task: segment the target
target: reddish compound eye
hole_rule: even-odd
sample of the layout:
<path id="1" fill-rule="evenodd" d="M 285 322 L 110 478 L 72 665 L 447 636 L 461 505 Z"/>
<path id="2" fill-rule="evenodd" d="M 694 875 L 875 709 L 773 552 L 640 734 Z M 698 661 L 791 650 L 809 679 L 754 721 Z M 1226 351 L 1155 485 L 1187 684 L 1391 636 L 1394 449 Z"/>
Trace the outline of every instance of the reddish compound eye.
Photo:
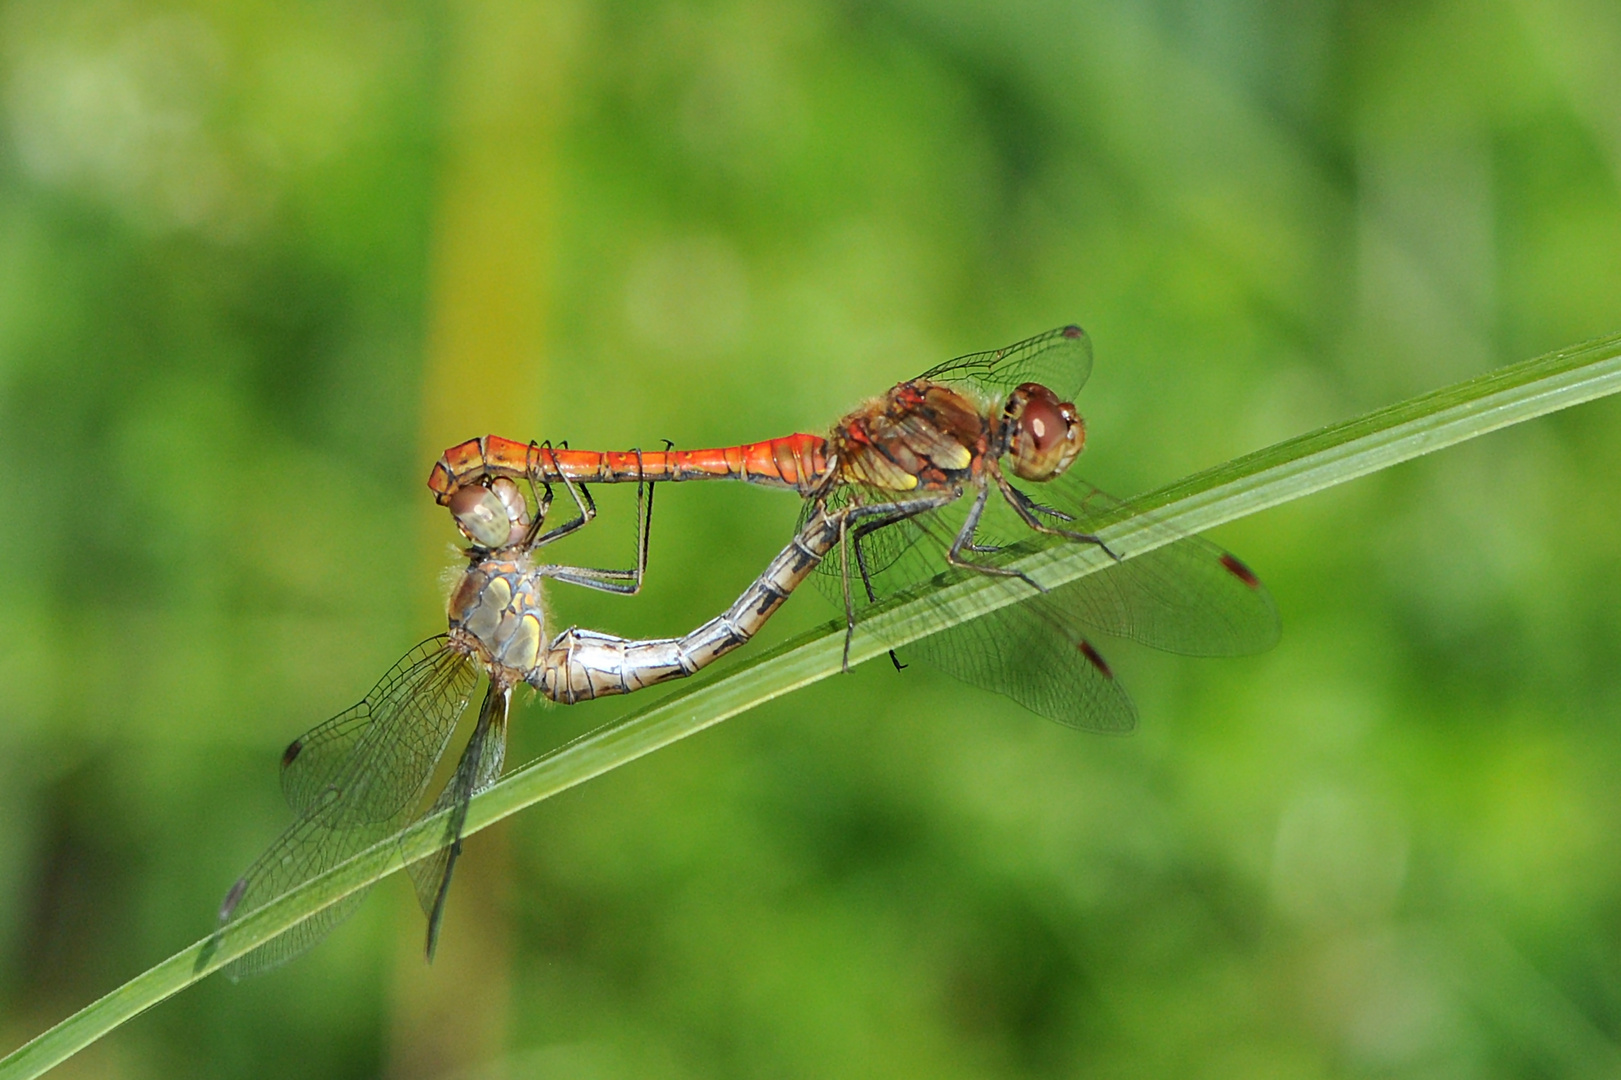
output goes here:
<path id="1" fill-rule="evenodd" d="M 1037 398 L 1028 403 L 1019 421 L 1023 433 L 1038 454 L 1045 454 L 1065 438 L 1067 424 L 1056 402 Z"/>
<path id="2" fill-rule="evenodd" d="M 1048 480 L 1064 471 L 1084 447 L 1085 427 L 1072 404 L 1060 401 L 1050 389 L 1039 384 L 1027 383 L 1018 387 L 1010 398 L 1006 410 L 1006 416 L 1013 426 L 1008 447 L 1014 474 L 1024 479 L 1040 481 Z"/>

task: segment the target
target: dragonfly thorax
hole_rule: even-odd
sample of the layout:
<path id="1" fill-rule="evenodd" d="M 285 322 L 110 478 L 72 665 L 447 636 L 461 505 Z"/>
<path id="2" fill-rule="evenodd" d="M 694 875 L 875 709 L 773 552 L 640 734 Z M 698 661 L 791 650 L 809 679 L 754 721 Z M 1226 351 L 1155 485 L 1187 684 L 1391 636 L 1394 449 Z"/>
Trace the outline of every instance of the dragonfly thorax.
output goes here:
<path id="1" fill-rule="evenodd" d="M 447 613 L 452 644 L 484 661 L 496 679 L 510 684 L 526 679 L 537 666 L 545 639 L 546 618 L 540 588 L 540 577 L 525 559 L 485 559 L 470 566 L 450 600 Z"/>
<path id="2" fill-rule="evenodd" d="M 986 407 L 958 390 L 923 378 L 895 385 L 887 395 L 846 416 L 828 438 L 831 459 L 838 461 L 842 479 L 887 491 L 900 492 L 959 488 L 977 472 L 991 443 L 992 428 Z"/>

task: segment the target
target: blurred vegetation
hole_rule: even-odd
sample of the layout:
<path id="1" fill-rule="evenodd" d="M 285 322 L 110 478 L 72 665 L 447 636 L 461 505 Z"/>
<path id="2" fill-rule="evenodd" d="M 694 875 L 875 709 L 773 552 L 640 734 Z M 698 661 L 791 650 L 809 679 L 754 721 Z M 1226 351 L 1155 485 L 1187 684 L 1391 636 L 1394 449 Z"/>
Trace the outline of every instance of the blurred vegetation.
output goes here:
<path id="1" fill-rule="evenodd" d="M 273 770 L 287 739 L 354 701 L 404 648 L 442 626 L 440 576 L 453 534 L 421 484 L 441 447 L 487 430 L 593 446 L 706 445 L 824 427 L 859 399 L 946 357 L 1079 320 L 1097 341 L 1085 475 L 1125 495 L 1299 431 L 1621 325 L 1621 11 L 1593 0 L 931 4 L 228 4 L 0 2 L 0 429 L 14 505 L 0 533 L 0 1030 L 8 1048 L 206 932 L 225 887 L 287 820 Z M 363 1076 L 1527 1076 L 1613 1073 L 1621 1059 L 1621 566 L 1621 404 L 1609 401 L 1536 422 L 1235 525 L 1221 534 L 1271 584 L 1285 619 L 1284 644 L 1264 658 L 1216 663 L 1110 648 L 1144 715 L 1133 739 L 1080 737 L 926 669 L 867 665 L 559 798 L 471 841 L 436 965 L 421 965 L 419 915 L 403 881 L 390 881 L 324 946 L 289 968 L 240 986 L 210 979 L 67 1063 L 63 1076 Z M 659 491 L 650 588 L 634 601 L 556 591 L 557 618 L 627 634 L 677 633 L 714 614 L 781 545 L 798 507 L 782 493 L 702 485 Z M 520 761 L 627 708 L 524 708 L 510 760 Z M 614 565 L 630 556 L 629 493 L 604 492 L 605 518 L 559 554 Z M 810 590 L 770 628 L 774 639 L 832 613 Z"/>

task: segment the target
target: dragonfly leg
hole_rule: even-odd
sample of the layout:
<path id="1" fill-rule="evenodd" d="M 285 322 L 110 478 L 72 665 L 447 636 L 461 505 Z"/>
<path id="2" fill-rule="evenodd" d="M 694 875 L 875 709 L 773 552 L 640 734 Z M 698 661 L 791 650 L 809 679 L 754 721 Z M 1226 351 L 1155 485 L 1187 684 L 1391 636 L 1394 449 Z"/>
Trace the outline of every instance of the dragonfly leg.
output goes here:
<path id="1" fill-rule="evenodd" d="M 579 516 L 544 533 L 539 532 L 544 525 L 545 515 L 551 504 L 551 485 L 543 481 L 545 493 L 543 498 L 537 499 L 539 509 L 524 541 L 526 550 L 534 550 L 551 543 L 578 530 L 596 517 L 597 510 L 588 488 L 583 482 L 577 484 L 560 471 L 559 478 L 574 501 L 579 512 Z M 550 441 L 538 445 L 550 450 Z M 535 473 L 531 471 L 531 484 Z"/>
<path id="2" fill-rule="evenodd" d="M 1058 509 L 1029 499 L 1025 496 L 1028 501 L 1028 506 L 1033 511 L 1063 521 L 1075 521 L 1074 516 Z"/>
<path id="3" fill-rule="evenodd" d="M 527 453 L 528 463 L 527 478 L 537 509 L 526 531 L 524 542 L 526 547 L 532 547 L 541 527 L 548 516 L 553 499 L 553 488 L 540 468 L 538 451 L 543 448 L 550 454 L 553 449 L 548 439 L 545 443 L 530 442 Z"/>
<path id="4" fill-rule="evenodd" d="M 635 581 L 638 591 L 642 582 L 648 559 L 655 484 L 645 480 L 640 449 L 636 448 L 638 471 L 637 537 L 636 542 L 637 557 Z M 666 455 L 673 449 L 673 441 L 664 440 Z M 643 497 L 645 490 L 645 504 Z"/>
<path id="5" fill-rule="evenodd" d="M 526 550 L 531 550 L 551 540 L 540 538 L 540 531 L 549 515 L 554 493 L 553 488 L 540 468 L 538 451 L 543 448 L 550 453 L 553 448 L 549 440 L 542 443 L 530 442 L 527 455 L 530 466 L 526 474 L 536 506 L 536 511 L 526 530 L 522 544 Z"/>
<path id="6" fill-rule="evenodd" d="M 1116 561 L 1120 561 L 1121 556 L 1110 548 L 1106 542 L 1097 535 L 1046 525 L 1036 516 L 1038 512 L 1047 513 L 1062 520 L 1073 521 L 1073 516 L 1037 503 L 1009 482 L 998 472 L 995 479 L 1009 504 L 1029 527 L 1041 533 L 1059 536 L 1077 542 L 1094 544 Z"/>
<path id="7" fill-rule="evenodd" d="M 977 550 L 977 546 L 973 544 L 973 537 L 988 500 L 989 487 L 982 484 L 964 521 L 947 553 L 947 560 L 950 565 L 996 576 L 1018 578 L 1040 592 L 1047 592 L 1045 588 L 1021 571 L 1011 568 L 991 566 L 961 557 L 963 550 Z"/>
<path id="8" fill-rule="evenodd" d="M 849 529 L 849 514 L 841 517 L 839 527 L 840 575 L 846 619 L 846 633 L 843 648 L 841 667 L 842 672 L 847 674 L 850 670 L 849 659 L 855 626 L 855 611 L 851 595 L 848 551 Z"/>
<path id="9" fill-rule="evenodd" d="M 640 587 L 639 572 L 635 570 L 618 570 L 548 564 L 536 568 L 538 574 L 558 581 L 621 595 L 636 595 Z"/>
<path id="10" fill-rule="evenodd" d="M 636 564 L 634 568 L 625 570 L 552 565 L 537 568 L 541 574 L 560 581 L 622 595 L 636 595 L 643 584 L 649 549 L 651 517 L 655 484 L 641 478 L 641 452 L 637 448 L 638 466 L 638 500 L 637 513 Z M 583 519 L 558 528 L 577 528 L 584 523 Z"/>
<path id="11" fill-rule="evenodd" d="M 852 537 L 857 544 L 858 560 L 860 556 L 859 540 L 869 532 L 946 505 L 957 497 L 954 493 L 943 493 L 899 502 L 856 505 L 837 512 L 839 519 L 840 574 L 846 617 L 846 630 L 842 666 L 844 672 L 849 672 L 849 655 L 852 644 L 856 618 L 850 587 L 849 548 Z M 863 564 L 862 575 L 870 597 L 875 595 Z M 854 521 L 869 518 L 874 520 L 862 521 L 853 532 L 849 526 Z M 898 669 L 902 667 L 891 649 L 890 654 Z M 819 512 L 826 512 L 819 504 Z"/>
<path id="12" fill-rule="evenodd" d="M 858 527 L 851 538 L 851 544 L 863 585 L 869 604 L 876 604 L 878 599 L 871 580 L 871 575 L 867 565 L 866 551 L 862 541 L 871 531 L 891 523 L 887 521 L 865 523 Z M 889 649 L 888 655 L 896 671 L 901 671 L 910 666 L 900 662 L 894 649 Z"/>
<path id="13" fill-rule="evenodd" d="M 950 504 L 959 497 L 956 493 L 947 492 L 904 500 L 854 505 L 833 513 L 843 513 L 850 521 L 861 521 L 858 531 L 866 533 Z"/>

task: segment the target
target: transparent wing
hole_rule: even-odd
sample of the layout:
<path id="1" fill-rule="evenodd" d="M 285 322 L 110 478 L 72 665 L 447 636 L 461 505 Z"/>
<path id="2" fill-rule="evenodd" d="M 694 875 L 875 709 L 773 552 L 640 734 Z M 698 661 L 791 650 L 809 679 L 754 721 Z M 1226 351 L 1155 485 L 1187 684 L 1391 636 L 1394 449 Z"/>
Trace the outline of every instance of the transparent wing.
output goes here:
<path id="1" fill-rule="evenodd" d="M 915 655 L 963 680 L 1010 697 L 1036 712 L 1072 727 L 1105 732 L 1130 731 L 1136 712 L 1089 635 L 1098 632 L 1124 637 L 1164 650 L 1199 656 L 1241 655 L 1268 649 L 1279 637 L 1279 621 L 1270 595 L 1243 563 L 1199 537 L 1183 537 L 1167 545 L 1043 593 L 1019 578 L 1001 578 L 993 587 L 1024 598 L 985 616 L 947 629 L 901 648 L 902 657 Z M 850 593 L 858 613 L 903 594 L 929 595 L 979 572 L 950 568 L 945 557 L 971 500 L 966 496 L 951 506 L 854 537 L 850 546 Z M 1035 532 L 994 496 L 974 540 L 981 549 L 964 556 L 995 568 L 1042 549 L 1077 541 Z M 1065 479 L 1034 491 L 1037 513 L 1055 526 L 1086 533 L 1123 512 L 1123 505 L 1081 481 Z M 842 609 L 845 565 L 836 548 L 818 569 L 817 587 Z M 840 492 L 842 499 L 878 497 L 878 492 Z"/>
<path id="2" fill-rule="evenodd" d="M 444 634 L 420 642 L 386 673 L 360 703 L 315 727 L 290 743 L 282 755 L 281 782 L 284 794 L 295 813 L 302 814 L 315 803 L 330 798 L 329 790 L 350 771 L 356 754 L 382 768 L 372 768 L 362 785 L 349 776 L 346 811 L 362 819 L 390 817 L 418 800 L 449 735 L 439 733 L 440 714 L 447 705 L 443 691 L 459 692 L 458 716 L 472 685 L 436 684 L 430 674 L 448 639 Z"/>
<path id="3" fill-rule="evenodd" d="M 410 820 L 477 679 L 477 668 L 469 658 L 443 648 L 446 639 L 441 636 L 418 645 L 392 668 L 360 704 L 321 725 L 290 746 L 283 762 L 284 791 L 299 815 L 231 888 L 221 909 L 221 934 L 237 919 L 391 835 Z M 356 892 L 231 963 L 226 972 L 234 979 L 279 965 L 308 949 L 354 910 L 362 895 Z"/>
<path id="4" fill-rule="evenodd" d="M 1201 537 L 1186 536 L 1052 591 L 1047 598 L 1069 611 L 1085 626 L 1169 652 L 1206 657 L 1249 655 L 1269 650 L 1280 639 L 1280 622 L 1271 594 L 1242 561 Z M 1049 524 L 1084 533 L 1093 532 L 1128 511 L 1124 503 L 1067 474 L 1028 491 Z"/>
<path id="5" fill-rule="evenodd" d="M 1033 712 L 1075 729 L 1121 735 L 1132 731 L 1138 722 L 1135 707 L 1100 653 L 1074 625 L 1066 610 L 1035 594 L 1030 599 L 913 642 L 904 651 L 970 684 L 1007 696 Z M 1016 582 L 1021 591 L 1030 588 Z"/>
<path id="6" fill-rule="evenodd" d="M 1004 578 L 992 586 L 1025 597 L 1022 601 L 900 647 L 903 658 L 917 657 L 959 679 L 1009 697 L 1034 712 L 1076 729 L 1110 733 L 1130 732 L 1136 725 L 1136 710 L 1099 652 L 1088 640 L 1073 613 L 1018 579 Z M 874 606 L 905 596 L 935 597 L 948 585 L 980 576 L 976 571 L 950 568 L 944 558 L 968 499 L 956 505 L 880 528 L 852 541 L 850 548 L 850 590 L 860 619 Z M 842 610 L 844 582 L 841 552 L 835 547 L 816 573 L 818 588 Z M 988 562 L 1007 560 L 1015 550 L 973 556 Z M 989 539 L 986 529 L 980 529 L 981 540 Z"/>
<path id="7" fill-rule="evenodd" d="M 854 553 L 868 571 L 868 580 L 876 580 L 876 575 L 895 566 L 910 549 L 926 536 L 918 518 L 907 518 L 870 533 Z M 875 503 L 898 498 L 897 494 L 859 485 L 845 484 L 833 489 L 823 501 L 829 514 L 860 503 Z M 842 608 L 842 572 L 836 564 L 837 548 L 831 556 L 819 564 L 814 574 L 819 590 Z M 796 523 L 796 532 L 802 532 L 819 508 L 814 500 L 805 500 Z M 922 581 L 946 566 L 942 554 L 937 564 L 922 562 L 911 567 L 910 573 L 922 574 Z M 891 591 L 898 591 L 917 582 L 904 579 L 905 574 L 885 579 L 891 583 Z M 854 588 L 860 591 L 862 578 L 854 578 Z M 875 602 L 883 597 L 874 595 L 867 598 L 869 602 Z M 933 566 L 927 573 L 921 573 L 926 566 Z"/>
<path id="8" fill-rule="evenodd" d="M 938 382 L 965 384 L 993 399 L 1002 400 L 1017 386 L 1029 382 L 1044 384 L 1066 400 L 1073 401 L 1089 377 L 1093 359 L 1090 339 L 1078 325 L 1061 327 L 997 350 L 970 354 L 947 361 L 923 373 L 920 377 Z"/>
<path id="9" fill-rule="evenodd" d="M 455 772 L 430 809 L 429 815 L 451 809 L 440 844 L 431 855 L 409 865 L 419 902 L 428 920 L 425 950 L 428 960 L 432 961 L 453 870 L 460 853 L 460 843 L 471 797 L 498 781 L 502 769 L 507 741 L 507 726 L 511 690 L 498 690 L 492 685 L 488 689 L 473 733 L 464 749 Z"/>

